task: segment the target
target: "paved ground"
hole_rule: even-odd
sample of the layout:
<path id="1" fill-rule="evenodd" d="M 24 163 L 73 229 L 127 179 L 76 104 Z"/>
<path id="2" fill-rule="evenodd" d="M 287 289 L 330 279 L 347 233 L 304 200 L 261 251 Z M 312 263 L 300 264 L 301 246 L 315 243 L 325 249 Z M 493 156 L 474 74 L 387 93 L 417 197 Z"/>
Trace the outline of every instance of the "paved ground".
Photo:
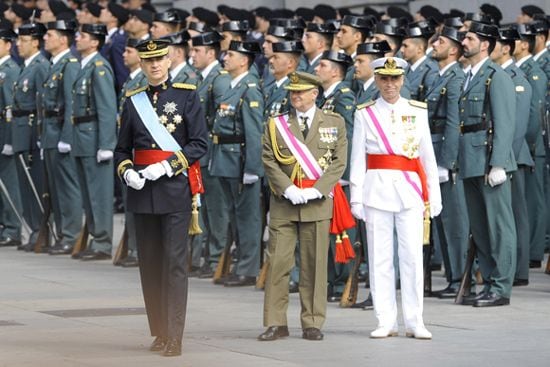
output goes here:
<path id="1" fill-rule="evenodd" d="M 183 357 L 166 358 L 146 350 L 152 339 L 148 334 L 137 269 L 121 269 L 106 261 L 84 263 L 65 257 L 22 253 L 10 248 L 0 248 L 0 367 L 42 366 L 46 367 L 107 366 L 240 366 L 400 366 L 546 366 L 550 358 L 550 277 L 537 268 L 530 273 L 530 286 L 514 289 L 512 304 L 507 307 L 484 309 L 455 305 L 450 301 L 425 299 L 425 322 L 434 335 L 433 341 L 419 341 L 401 336 L 382 340 L 372 340 L 367 337 L 376 324 L 372 311 L 341 309 L 329 303 L 328 319 L 324 329 L 325 341 L 315 342 L 302 340 L 299 325 L 299 301 L 297 295 L 292 295 L 289 311 L 290 337 L 276 342 L 258 342 L 255 338 L 262 330 L 262 311 L 263 293 L 252 288 L 230 289 L 214 285 L 208 280 L 191 279 Z M 434 289 L 441 287 L 445 284 L 441 273 L 434 273 Z M 367 292 L 361 289 L 361 300 Z"/>

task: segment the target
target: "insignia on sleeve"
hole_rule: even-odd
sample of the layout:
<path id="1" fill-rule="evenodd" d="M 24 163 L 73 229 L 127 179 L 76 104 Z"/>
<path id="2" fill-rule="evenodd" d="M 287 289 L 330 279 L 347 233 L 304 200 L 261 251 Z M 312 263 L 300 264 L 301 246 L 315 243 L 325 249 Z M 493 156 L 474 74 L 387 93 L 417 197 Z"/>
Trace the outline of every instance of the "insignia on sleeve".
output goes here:
<path id="1" fill-rule="evenodd" d="M 532 79 L 533 77 L 533 80 L 538 80 L 539 78 L 539 76 L 537 75 L 533 75 Z"/>
<path id="2" fill-rule="evenodd" d="M 369 107 L 375 104 L 376 102 L 372 100 L 371 100 L 367 102 L 362 104 L 357 105 L 356 109 L 359 110 L 364 108 Z"/>
<path id="3" fill-rule="evenodd" d="M 97 66 L 101 66 L 104 65 L 104 62 L 101 60 L 99 60 L 95 62 L 96 67 Z"/>
<path id="4" fill-rule="evenodd" d="M 228 71 L 224 70 L 220 70 L 219 74 L 224 74 L 222 75 L 228 74 Z"/>
<path id="5" fill-rule="evenodd" d="M 76 58 L 69 58 L 69 62 L 78 62 L 78 59 Z"/>
<path id="6" fill-rule="evenodd" d="M 409 100 L 409 104 L 415 107 L 426 109 L 427 109 L 427 105 L 426 103 L 414 100 Z"/>
<path id="7" fill-rule="evenodd" d="M 252 108 L 256 108 L 259 107 L 259 102 L 257 101 L 251 101 L 250 103 L 250 107 Z"/>
<path id="8" fill-rule="evenodd" d="M 105 75 L 106 72 L 103 70 L 101 70 L 101 72 L 100 70 L 98 74 L 101 76 Z"/>
<path id="9" fill-rule="evenodd" d="M 250 83 L 249 82 L 248 87 L 252 87 L 250 88 L 255 87 L 256 87 L 256 83 Z"/>
<path id="10" fill-rule="evenodd" d="M 137 88 L 139 89 L 130 90 L 126 92 L 126 97 L 130 97 L 140 92 L 144 91 L 149 87 L 147 86 L 143 86 L 145 87 Z"/>
<path id="11" fill-rule="evenodd" d="M 350 88 L 346 87 L 342 88 L 339 90 L 343 93 L 346 93 L 350 91 Z"/>
<path id="12" fill-rule="evenodd" d="M 196 90 L 197 86 L 192 84 L 186 83 L 174 83 L 171 85 L 175 88 L 180 89 L 192 90 Z"/>

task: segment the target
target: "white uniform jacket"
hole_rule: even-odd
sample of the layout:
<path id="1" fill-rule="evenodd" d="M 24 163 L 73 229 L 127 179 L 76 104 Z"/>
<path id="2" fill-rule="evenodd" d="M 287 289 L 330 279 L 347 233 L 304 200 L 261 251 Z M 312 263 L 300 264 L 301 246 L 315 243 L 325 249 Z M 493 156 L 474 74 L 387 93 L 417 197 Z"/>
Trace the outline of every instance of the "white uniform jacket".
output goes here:
<path id="1" fill-rule="evenodd" d="M 431 216 L 437 216 L 441 210 L 441 197 L 437 167 L 430 134 L 427 110 L 423 108 L 421 103 L 401 98 L 393 105 L 388 103 L 383 98 L 379 98 L 375 101 L 356 111 L 355 116 L 351 158 L 350 162 L 351 168 L 350 175 L 351 203 L 361 203 L 365 206 L 387 211 L 397 212 L 417 206 L 423 206 L 420 178 L 417 173 L 383 169 L 367 170 L 366 165 L 369 154 L 392 154 L 415 158 L 419 157 L 427 177 Z M 369 108 L 376 118 L 384 134 L 380 133 L 369 114 Z M 387 144 L 391 148 L 392 152 L 388 151 Z"/>

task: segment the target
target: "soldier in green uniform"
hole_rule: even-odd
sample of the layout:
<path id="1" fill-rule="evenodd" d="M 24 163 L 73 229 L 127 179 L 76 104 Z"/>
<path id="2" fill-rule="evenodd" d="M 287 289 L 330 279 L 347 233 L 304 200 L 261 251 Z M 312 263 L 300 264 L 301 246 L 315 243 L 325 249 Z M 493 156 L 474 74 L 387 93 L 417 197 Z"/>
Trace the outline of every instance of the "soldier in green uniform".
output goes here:
<path id="1" fill-rule="evenodd" d="M 443 207 L 441 214 L 432 221 L 432 230 L 435 246 L 440 249 L 445 268 L 445 273 L 448 286 L 444 289 L 432 293 L 440 298 L 451 298 L 456 296 L 464 270 L 467 250 L 469 230 L 469 224 L 462 180 L 457 178 L 458 162 L 459 116 L 458 103 L 465 77 L 458 60 L 462 55 L 462 46 L 463 34 L 450 27 L 444 27 L 440 35 L 433 44 L 432 58 L 437 61 L 439 71 L 431 87 L 425 91 L 425 96 L 428 107 L 428 112 L 431 136 L 438 167 L 439 178 Z"/>
<path id="2" fill-rule="evenodd" d="M 358 107 L 369 101 L 377 99 L 379 95 L 378 90 L 374 81 L 374 72 L 370 65 L 371 62 L 378 58 L 383 57 L 388 52 L 392 50 L 386 40 L 379 42 L 371 42 L 360 44 L 357 48 L 357 54 L 354 63 L 354 77 L 358 82 L 359 87 L 356 91 L 356 99 Z"/>
<path id="3" fill-rule="evenodd" d="M 169 51 L 168 55 L 171 61 L 170 72 L 171 81 L 175 83 L 180 83 L 191 84 L 196 86 L 199 82 L 199 78 L 194 67 L 187 62 L 189 55 L 189 45 L 190 35 L 186 30 L 180 32 L 168 35 L 161 38 L 170 42 Z"/>
<path id="4" fill-rule="evenodd" d="M 516 233 L 511 201 L 511 185 L 507 174 L 517 169 L 512 146 L 516 122 L 509 117 L 516 115 L 514 89 L 514 85 L 511 79 L 500 67 L 488 59 L 499 35 L 497 27 L 472 21 L 470 28 L 462 42 L 464 55 L 469 60 L 471 67 L 459 103 L 460 132 L 459 141 L 459 178 L 463 179 L 472 236 L 476 245 L 480 268 L 484 281 L 484 288 L 477 296 L 465 298 L 464 303 L 480 307 L 509 305 L 516 259 Z"/>
<path id="5" fill-rule="evenodd" d="M 17 34 L 10 29 L 0 29 L 0 146 L 2 147 L 0 155 L 0 178 L 6 187 L 19 215 L 22 215 L 23 211 L 20 193 L 20 185 L 16 166 L 18 163 L 14 154 L 12 145 L 10 144 L 11 138 L 12 113 L 13 103 L 13 88 L 19 75 L 20 69 L 14 60 L 10 57 L 10 51 L 17 36 Z M 17 246 L 21 245 L 21 224 L 6 198 L 4 197 L 5 192 L 0 195 L 0 222 L 3 227 L 0 233 L 0 247 L 7 246 Z"/>
<path id="6" fill-rule="evenodd" d="M 40 53 L 40 48 L 43 42 L 42 38 L 47 29 L 40 23 L 28 23 L 19 28 L 17 46 L 19 54 L 24 60 L 24 66 L 17 80 L 14 90 L 14 99 L 12 111 L 11 142 L 14 154 L 22 156 L 32 178 L 33 184 L 39 195 L 42 191 L 43 175 L 43 166 L 40 159 L 39 138 L 41 107 L 40 98 L 36 98 L 42 94 L 43 84 L 46 78 L 49 62 Z M 32 251 L 36 242 L 42 215 L 41 210 L 25 171 L 26 168 L 22 166 L 22 162 L 18 161 L 17 166 L 23 206 L 23 214 L 32 231 L 27 245 L 18 247 L 27 251 Z"/>
<path id="7" fill-rule="evenodd" d="M 529 122 L 526 135 L 528 145 L 535 164 L 534 168 L 526 172 L 525 177 L 526 197 L 529 216 L 530 238 L 530 259 L 532 267 L 540 267 L 544 254 L 547 210 L 544 194 L 545 151 L 542 133 L 542 125 L 544 114 L 548 81 L 546 76 L 532 56 L 535 44 L 535 35 L 528 24 L 521 24 L 517 26 L 520 39 L 516 41 L 514 56 L 517 65 L 524 73 L 532 88 L 532 94 L 529 112 Z"/>
<path id="8" fill-rule="evenodd" d="M 304 47 L 304 58 L 306 58 L 307 66 L 304 71 L 311 74 L 315 74 L 315 69 L 319 63 L 323 52 L 328 51 L 332 48 L 334 35 L 336 34 L 337 30 L 333 23 L 322 24 L 318 23 L 308 23 L 304 34 L 302 38 L 302 42 Z"/>
<path id="9" fill-rule="evenodd" d="M 261 228 L 260 207 L 260 179 L 263 175 L 263 168 L 261 162 L 261 136 L 264 105 L 257 78 L 249 72 L 256 54 L 260 52 L 259 44 L 252 42 L 242 42 L 232 41 L 224 58 L 224 67 L 232 78 L 229 89 L 220 101 L 212 130 L 213 142 L 210 165 L 210 174 L 220 179 L 224 194 L 221 198 L 234 215 L 235 227 L 239 245 L 239 256 L 232 275 L 225 282 L 225 286 L 235 286 L 254 285 L 259 266 Z M 228 227 L 229 223 L 220 229 Z"/>
<path id="10" fill-rule="evenodd" d="M 352 63 L 351 57 L 344 53 L 340 53 L 335 51 L 325 51 L 322 56 L 320 63 L 316 69 L 316 73 L 319 77 L 323 89 L 323 93 L 317 101 L 317 106 L 322 110 L 328 112 L 332 112 L 339 115 L 344 119 L 346 128 L 346 137 L 350 142 L 353 131 L 353 121 L 356 103 L 354 94 L 347 84 L 343 83 L 347 69 Z M 336 302 L 340 300 L 346 281 L 348 277 L 350 268 L 349 264 L 337 264 L 335 261 L 335 236 L 331 236 L 331 243 L 329 252 L 328 271 L 329 286 L 328 293 L 328 300 L 331 302 Z M 349 167 L 347 167 L 341 179 L 341 183 L 347 195 L 349 195 L 348 187 L 349 175 Z M 355 231 L 351 229 L 348 233 L 349 238 L 353 242 L 355 238 Z M 349 145 L 347 158 L 351 153 L 351 145 Z"/>
<path id="11" fill-rule="evenodd" d="M 113 230 L 113 190 L 114 186 L 113 167 L 113 152 L 116 142 L 116 115 L 117 111 L 112 69 L 106 61 L 98 52 L 104 41 L 106 33 L 106 26 L 99 24 L 83 24 L 76 38 L 76 46 L 82 57 L 80 70 L 73 87 L 73 138 L 71 146 L 71 152 L 76 159 L 77 173 L 80 184 L 84 209 L 89 233 L 92 237 L 86 250 L 74 255 L 85 261 L 107 259 L 111 258 Z"/>
<path id="12" fill-rule="evenodd" d="M 530 107 L 532 95 L 532 89 L 521 70 L 516 66 L 512 57 L 515 46 L 515 41 L 520 38 L 517 30 L 509 28 L 507 29 L 499 29 L 499 37 L 494 50 L 491 54 L 491 59 L 505 70 L 514 82 L 516 95 L 516 126 L 513 144 L 514 153 L 518 167 L 517 171 L 512 173 L 512 206 L 516 225 L 517 239 L 517 262 L 514 281 L 513 285 L 527 285 L 529 273 L 529 218 L 526 200 L 525 183 L 525 172 L 535 166 L 525 138 L 530 115 L 526 113 Z"/>
<path id="13" fill-rule="evenodd" d="M 296 40 L 300 40 L 303 34 L 301 30 L 292 29 L 277 25 L 270 25 L 264 39 L 262 46 L 263 51 L 265 58 L 269 60 L 273 55 L 273 51 L 272 44 L 280 42 Z M 262 77 L 262 82 L 263 88 L 270 88 L 273 83 L 275 83 L 275 79 L 272 72 L 267 66 L 264 70 Z"/>
<path id="14" fill-rule="evenodd" d="M 128 68 L 130 73 L 128 78 L 124 83 L 121 91 L 119 97 L 117 124 L 120 129 L 120 118 L 125 100 L 128 92 L 135 90 L 147 85 L 147 80 L 141 68 L 140 59 L 136 46 L 142 41 L 132 38 L 128 38 L 123 56 L 124 64 Z M 126 238 L 128 251 L 125 257 L 118 260 L 115 264 L 126 268 L 138 266 L 138 259 L 136 237 L 136 232 L 134 214 L 126 210 L 127 204 L 127 191 L 126 186 L 122 185 L 122 190 L 125 212 L 125 225 L 124 230 L 126 233 Z"/>
<path id="15" fill-rule="evenodd" d="M 72 139 L 72 88 L 80 67 L 77 58 L 71 53 L 70 46 L 73 42 L 76 26 L 76 22 L 60 20 L 53 22 L 47 23 L 47 32 L 44 37 L 45 43 L 45 50 L 52 55 L 52 65 L 49 70 L 42 96 L 43 116 L 41 144 L 47 173 L 50 194 L 58 240 L 49 251 L 50 255 L 70 254 L 82 227 L 82 206 L 81 193 L 77 177 L 74 157 L 70 155 Z"/>
<path id="16" fill-rule="evenodd" d="M 227 228 L 229 210 L 226 203 L 220 199 L 223 195 L 223 189 L 220 179 L 211 175 L 208 168 L 212 144 L 212 140 L 208 139 L 209 150 L 200 160 L 201 170 L 205 192 L 201 197 L 201 216 L 204 241 L 198 239 L 192 242 L 192 261 L 195 266 L 199 266 L 202 249 L 202 242 L 206 243 L 208 255 L 203 266 L 198 272 L 199 278 L 209 278 L 213 276 L 213 272 L 217 265 L 227 240 L 227 231 L 221 228 Z M 208 131 L 212 130 L 217 110 L 225 94 L 230 87 L 231 77 L 218 61 L 221 50 L 221 38 L 218 32 L 205 32 L 192 38 L 192 46 L 191 55 L 201 80 L 197 88 L 206 122 Z"/>

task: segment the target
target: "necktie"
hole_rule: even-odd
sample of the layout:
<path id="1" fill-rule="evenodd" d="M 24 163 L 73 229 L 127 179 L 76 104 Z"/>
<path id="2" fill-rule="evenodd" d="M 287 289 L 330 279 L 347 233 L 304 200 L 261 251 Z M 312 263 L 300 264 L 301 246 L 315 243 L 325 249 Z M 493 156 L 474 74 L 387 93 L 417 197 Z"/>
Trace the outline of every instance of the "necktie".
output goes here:
<path id="1" fill-rule="evenodd" d="M 467 77 L 464 84 L 464 90 L 466 90 L 471 80 L 473 75 L 471 70 L 470 70 L 467 75 Z"/>
<path id="2" fill-rule="evenodd" d="M 300 130 L 301 130 L 303 135 L 304 139 L 306 138 L 309 131 L 309 128 L 307 123 L 308 117 L 306 116 L 301 116 Z"/>

